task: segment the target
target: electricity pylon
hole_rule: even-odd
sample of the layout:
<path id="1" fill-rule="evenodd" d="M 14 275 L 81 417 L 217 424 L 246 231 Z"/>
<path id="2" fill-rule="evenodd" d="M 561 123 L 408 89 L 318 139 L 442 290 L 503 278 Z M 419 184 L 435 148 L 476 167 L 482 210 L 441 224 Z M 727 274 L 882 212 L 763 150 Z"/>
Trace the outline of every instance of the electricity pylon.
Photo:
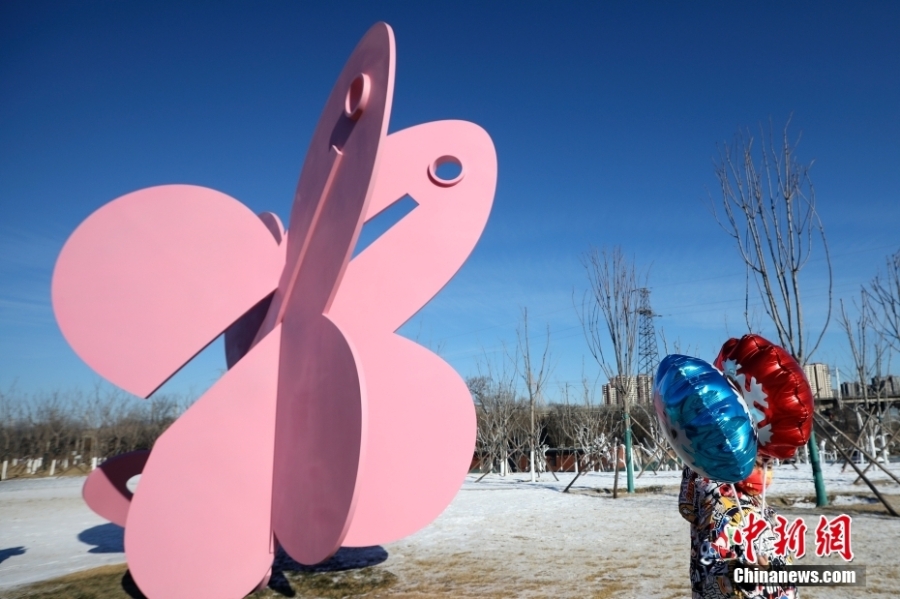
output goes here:
<path id="1" fill-rule="evenodd" d="M 659 315 L 652 312 L 649 296 L 651 291 L 647 288 L 642 288 L 638 290 L 640 294 L 640 301 L 638 310 L 639 320 L 639 362 L 638 373 L 646 375 L 652 380 L 655 376 L 659 361 L 658 348 L 653 318 Z"/>

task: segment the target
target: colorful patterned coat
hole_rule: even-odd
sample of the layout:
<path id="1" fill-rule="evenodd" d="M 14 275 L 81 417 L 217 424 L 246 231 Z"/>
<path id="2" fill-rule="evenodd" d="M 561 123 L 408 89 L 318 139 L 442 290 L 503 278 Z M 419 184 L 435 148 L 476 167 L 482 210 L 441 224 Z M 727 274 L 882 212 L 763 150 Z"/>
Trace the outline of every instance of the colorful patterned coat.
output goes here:
<path id="1" fill-rule="evenodd" d="M 751 564 L 741 538 L 752 512 L 756 518 L 764 518 L 768 525 L 753 542 L 755 563 L 768 563 L 769 567 L 779 567 L 790 563 L 790 557 L 776 555 L 774 530 L 776 523 L 774 510 L 767 507 L 763 515 L 760 497 L 737 491 L 740 511 L 737 506 L 732 485 L 722 485 L 702 477 L 686 466 L 684 470 L 679 501 L 679 512 L 690 523 L 691 547 L 690 574 L 693 599 L 795 599 L 799 596 L 795 587 L 747 585 L 738 585 L 733 582 L 732 572 L 735 566 Z"/>

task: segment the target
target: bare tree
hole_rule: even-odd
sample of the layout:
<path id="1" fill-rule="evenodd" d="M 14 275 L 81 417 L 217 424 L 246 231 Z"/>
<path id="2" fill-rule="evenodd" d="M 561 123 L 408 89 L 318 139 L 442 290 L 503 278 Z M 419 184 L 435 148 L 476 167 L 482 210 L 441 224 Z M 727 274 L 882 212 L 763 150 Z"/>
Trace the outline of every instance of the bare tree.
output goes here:
<path id="1" fill-rule="evenodd" d="M 900 351 L 900 250 L 886 258 L 887 267 L 885 276 L 877 275 L 869 286 L 869 292 L 874 304 L 879 308 L 873 319 L 873 323 L 878 331 L 889 341 L 895 350 Z"/>
<path id="2" fill-rule="evenodd" d="M 809 173 L 812 163 L 800 164 L 794 155 L 800 138 L 791 143 L 788 133 L 789 118 L 777 147 L 771 123 L 768 136 L 761 125 L 758 156 L 754 149 L 754 141 L 749 132 L 739 131 L 732 145 L 720 146 L 715 171 L 721 190 L 720 212 L 711 200 L 712 212 L 718 223 L 734 240 L 748 272 L 745 301 L 745 319 L 750 329 L 749 299 L 751 274 L 767 315 L 775 327 L 779 342 L 801 365 L 805 365 L 818 347 L 827 329 L 831 317 L 833 280 L 831 263 L 823 224 L 816 209 L 815 192 Z M 800 272 L 807 264 L 816 240 L 822 246 L 827 272 L 827 313 L 817 335 L 805 321 L 801 293 Z M 828 504 L 814 434 L 808 445 L 816 487 L 817 504 L 821 506 Z"/>
<path id="3" fill-rule="evenodd" d="M 138 399 L 110 385 L 97 382 L 92 392 L 86 394 L 79 390 L 21 393 L 12 388 L 0 392 L 0 462 L 7 462 L 6 477 L 61 474 L 76 467 L 83 474 L 93 458 L 106 458 L 137 449 L 150 449 L 158 438 L 191 402 L 189 398 L 177 395 L 156 395 L 148 400 Z"/>
<path id="4" fill-rule="evenodd" d="M 13 401 L 14 388 L 10 388 L 9 390 L 5 391 L 0 390 L 0 458 L 4 458 L 17 457 L 18 448 L 16 443 L 18 439 L 17 429 L 21 418 L 21 406 Z"/>
<path id="5" fill-rule="evenodd" d="M 699 347 L 693 346 L 689 344 L 683 346 L 680 338 L 676 338 L 670 347 L 663 327 L 661 327 L 659 333 L 660 339 L 663 345 L 664 354 L 675 354 L 694 355 L 699 353 Z"/>
<path id="6" fill-rule="evenodd" d="M 635 373 L 637 360 L 636 347 L 638 316 L 637 279 L 633 263 L 625 256 L 620 247 L 616 247 L 610 252 L 592 247 L 581 259 L 587 275 L 589 286 L 582 299 L 581 309 L 578 314 L 589 350 L 611 383 L 615 384 L 622 397 L 628 397 Z M 606 347 L 611 344 L 611 351 Z"/>
<path id="7" fill-rule="evenodd" d="M 482 372 L 479 376 L 468 378 L 467 383 L 476 405 L 477 425 L 476 447 L 482 461 L 487 461 L 489 465 L 487 473 L 492 472 L 495 464 L 503 477 L 507 471 L 516 413 L 519 408 L 516 401 L 514 375 L 502 368 L 496 371 L 488 360 L 478 366 Z"/>
<path id="8" fill-rule="evenodd" d="M 776 147 L 771 127 L 768 137 L 761 126 L 759 156 L 754 151 L 754 140 L 749 131 L 738 133 L 732 146 L 721 145 L 715 168 L 721 191 L 720 211 L 711 205 L 718 224 L 734 239 L 745 266 L 753 276 L 747 278 L 746 297 L 750 295 L 749 278 L 753 279 L 767 315 L 775 327 L 779 341 L 801 365 L 805 365 L 818 347 L 830 322 L 832 303 L 832 270 L 824 227 L 816 209 L 815 192 L 809 173 L 812 163 L 800 164 L 794 155 L 800 138 L 792 144 L 788 135 L 789 119 L 783 131 L 780 147 Z M 826 316 L 818 334 L 813 334 L 804 320 L 800 273 L 808 262 L 815 240 L 821 243 L 826 263 L 828 299 Z M 748 328 L 752 329 L 748 303 L 744 313 Z M 809 338 L 815 338 L 810 347 Z"/>
<path id="9" fill-rule="evenodd" d="M 634 492 L 631 444 L 630 403 L 635 391 L 637 358 L 636 353 L 636 342 L 638 329 L 639 287 L 634 265 L 623 253 L 619 246 L 610 251 L 592 248 L 582 256 L 582 264 L 585 269 L 589 283 L 589 288 L 582 297 L 581 308 L 578 315 L 590 352 L 608 378 L 610 386 L 615 390 L 617 401 L 623 402 L 628 493 Z"/>
<path id="10" fill-rule="evenodd" d="M 528 314 L 527 307 L 522 309 L 522 319 L 521 326 L 516 328 L 517 340 L 515 356 L 508 356 L 514 365 L 516 371 L 524 383 L 529 404 L 530 424 L 528 436 L 529 458 L 531 482 L 536 482 L 536 451 L 539 444 L 539 431 L 536 427 L 535 412 L 537 403 L 543 403 L 543 391 L 545 383 L 553 367 L 549 364 L 550 330 L 548 325 L 544 348 L 541 354 L 539 367 L 536 363 L 531 351 L 531 344 L 528 327 Z"/>
<path id="11" fill-rule="evenodd" d="M 846 334 L 854 366 L 854 371 L 862 396 L 865 407 L 869 408 L 869 398 L 868 381 L 873 372 L 876 363 L 880 363 L 885 349 L 879 339 L 877 333 L 872 331 L 872 311 L 867 293 L 863 290 L 860 294 L 860 305 L 854 302 L 858 315 L 855 321 L 851 321 L 847 314 L 844 301 L 840 299 L 840 313 L 838 320 L 841 327 Z"/>
<path id="12" fill-rule="evenodd" d="M 568 384 L 561 390 L 564 403 L 555 405 L 553 409 L 553 420 L 555 427 L 555 436 L 562 449 L 571 455 L 576 475 L 563 490 L 567 493 L 581 475 L 602 466 L 605 453 L 609 451 L 611 445 L 604 432 L 603 410 L 592 403 L 590 395 L 585 393 L 581 405 L 571 397 Z"/>
<path id="13" fill-rule="evenodd" d="M 513 472 L 523 472 L 528 466 L 531 435 L 530 417 L 527 403 L 521 399 L 514 404 L 508 438 L 509 466 Z"/>
<path id="14" fill-rule="evenodd" d="M 883 377 L 885 361 L 889 357 L 890 349 L 883 336 L 873 328 L 876 318 L 870 295 L 866 289 L 861 289 L 859 305 L 854 302 L 858 317 L 853 321 L 848 317 L 843 300 L 839 301 L 841 308 L 838 320 L 847 337 L 857 382 L 862 398 L 862 407 L 858 402 L 853 406 L 859 429 L 857 442 L 867 446 L 871 454 L 876 454 L 876 440 L 886 438 L 884 425 L 885 413 L 889 411 L 886 404 L 882 401 L 884 393 L 883 384 Z M 870 379 L 874 384 L 869 384 Z"/>
<path id="15" fill-rule="evenodd" d="M 565 444 L 565 449 L 572 450 L 576 474 L 588 469 L 595 463 L 597 439 L 603 434 L 601 418 L 597 407 L 585 397 L 581 403 L 571 397 L 567 384 L 562 391 L 564 403 L 555 405 L 555 411 L 559 422 L 560 436 Z"/>

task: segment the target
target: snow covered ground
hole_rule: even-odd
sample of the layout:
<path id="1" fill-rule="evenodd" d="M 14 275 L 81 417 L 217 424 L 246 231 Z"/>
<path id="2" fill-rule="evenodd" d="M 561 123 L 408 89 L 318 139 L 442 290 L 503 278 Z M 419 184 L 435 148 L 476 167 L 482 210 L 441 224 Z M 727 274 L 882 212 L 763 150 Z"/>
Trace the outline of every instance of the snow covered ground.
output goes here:
<path id="1" fill-rule="evenodd" d="M 0 482 L 0 589 L 49 578 L 72 572 L 124 561 L 122 528 L 108 522 L 88 509 L 81 497 L 81 490 L 85 477 L 61 477 L 56 478 L 14 479 Z"/>
<path id="2" fill-rule="evenodd" d="M 489 476 L 479 482 L 470 474 L 453 503 L 434 523 L 411 537 L 384 546 L 388 558 L 378 565 L 394 574 L 404 595 L 442 594 L 453 597 L 550 597 L 687 598 L 688 526 L 677 513 L 676 496 L 681 472 L 646 473 L 635 481 L 640 493 L 612 500 L 613 473 L 589 473 L 578 479 L 569 494 L 560 493 L 575 475 L 559 472 L 559 482 L 546 472 L 536 484 L 528 483 L 529 475 Z M 0 485 L 0 590 L 92 567 L 124 561 L 121 529 L 92 514 L 80 499 L 83 477 L 3 481 Z M 900 519 L 888 517 L 880 506 L 869 506 L 871 493 L 865 485 L 852 485 L 856 473 L 826 464 L 824 471 L 829 494 L 840 494 L 835 506 L 819 511 L 810 500 L 814 492 L 808 465 L 778 467 L 770 495 L 787 499 L 794 506 L 779 509 L 792 519 L 803 515 L 811 529 L 807 534 L 808 553 L 802 564 L 842 564 L 840 557 L 818 558 L 813 555 L 813 532 L 819 512 L 831 516 L 845 510 L 853 516 L 852 540 L 856 564 L 867 566 L 867 588 L 805 588 L 803 598 L 892 597 L 900 594 Z M 882 492 L 893 496 L 899 508 L 900 487 L 880 472 L 871 473 Z M 619 488 L 624 491 L 624 473 L 620 473 Z"/>

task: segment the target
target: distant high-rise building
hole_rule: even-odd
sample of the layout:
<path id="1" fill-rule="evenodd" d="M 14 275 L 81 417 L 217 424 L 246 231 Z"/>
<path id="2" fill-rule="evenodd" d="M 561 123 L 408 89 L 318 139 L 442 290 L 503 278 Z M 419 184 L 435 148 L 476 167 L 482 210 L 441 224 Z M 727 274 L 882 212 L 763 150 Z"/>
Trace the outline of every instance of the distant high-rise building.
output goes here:
<path id="1" fill-rule="evenodd" d="M 862 397 L 862 385 L 857 382 L 844 382 L 840 384 L 841 390 L 841 395 L 845 398 L 855 398 Z"/>
<path id="2" fill-rule="evenodd" d="M 608 405 L 623 405 L 623 393 L 620 389 L 627 389 L 627 398 L 630 404 L 639 403 L 648 403 L 652 401 L 652 395 L 653 379 L 650 375 L 640 374 L 632 377 L 616 376 L 612 377 L 609 383 L 603 385 L 602 390 L 603 402 Z"/>
<path id="3" fill-rule="evenodd" d="M 870 384 L 863 386 L 859 381 L 852 381 L 840 384 L 842 397 L 857 398 L 862 398 L 864 395 L 871 399 L 900 397 L 900 378 L 896 375 L 890 375 L 879 377 L 873 377 Z"/>
<path id="4" fill-rule="evenodd" d="M 884 378 L 888 387 L 890 395 L 893 396 L 900 396 L 900 378 L 895 375 L 889 375 Z"/>
<path id="5" fill-rule="evenodd" d="M 891 397 L 900 396 L 900 377 L 892 375 L 880 377 L 873 377 L 870 389 L 872 397 Z"/>
<path id="6" fill-rule="evenodd" d="M 821 399 L 828 399 L 833 397 L 833 392 L 831 384 L 831 378 L 829 369 L 827 365 L 822 363 L 812 363 L 804 366 L 804 371 L 812 389 L 814 398 Z"/>

